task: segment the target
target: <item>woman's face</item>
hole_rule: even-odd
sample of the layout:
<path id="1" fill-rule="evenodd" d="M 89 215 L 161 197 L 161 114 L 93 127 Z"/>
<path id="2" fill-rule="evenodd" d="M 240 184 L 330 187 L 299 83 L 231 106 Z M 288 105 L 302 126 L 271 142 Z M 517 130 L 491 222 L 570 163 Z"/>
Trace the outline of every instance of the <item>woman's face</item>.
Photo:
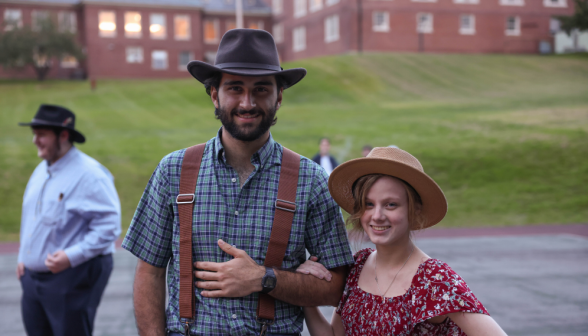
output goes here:
<path id="1" fill-rule="evenodd" d="M 367 193 L 366 206 L 366 210 L 360 220 L 363 228 L 373 243 L 377 245 L 391 245 L 408 236 L 410 232 L 410 227 L 408 217 L 408 199 L 405 187 L 400 180 L 389 176 L 385 176 L 378 179 Z"/>

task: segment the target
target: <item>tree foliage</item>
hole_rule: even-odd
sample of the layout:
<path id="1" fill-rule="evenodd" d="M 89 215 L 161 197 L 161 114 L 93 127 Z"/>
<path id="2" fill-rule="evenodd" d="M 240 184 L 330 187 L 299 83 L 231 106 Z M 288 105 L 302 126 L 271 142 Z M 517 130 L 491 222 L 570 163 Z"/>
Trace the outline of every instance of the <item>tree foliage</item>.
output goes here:
<path id="1" fill-rule="evenodd" d="M 32 29 L 30 26 L 18 27 L 15 25 L 11 25 L 0 31 L 0 64 L 6 68 L 11 69 L 22 69 L 29 66 L 35 70 L 38 80 L 43 81 L 56 59 L 60 60 L 65 57 L 75 57 L 79 62 L 83 57 L 83 52 L 77 43 L 75 33 L 63 31 L 60 31 L 54 21 L 49 18 L 38 22 L 36 29 Z"/>
<path id="2" fill-rule="evenodd" d="M 574 15 L 570 16 L 558 16 L 557 18 L 561 24 L 561 29 L 565 31 L 570 37 L 573 30 L 585 31 L 588 30 L 588 0 L 575 0 L 575 11 Z"/>

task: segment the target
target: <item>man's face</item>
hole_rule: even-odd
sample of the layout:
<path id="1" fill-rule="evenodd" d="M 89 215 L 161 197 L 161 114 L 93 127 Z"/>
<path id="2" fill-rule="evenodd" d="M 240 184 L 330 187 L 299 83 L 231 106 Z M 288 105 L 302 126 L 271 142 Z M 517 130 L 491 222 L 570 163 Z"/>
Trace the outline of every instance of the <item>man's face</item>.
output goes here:
<path id="1" fill-rule="evenodd" d="M 322 139 L 320 143 L 319 148 L 321 156 L 325 156 L 329 154 L 330 149 L 330 145 L 329 140 L 325 139 Z"/>
<path id="2" fill-rule="evenodd" d="M 219 89 L 212 88 L 211 93 L 211 97 L 217 110 L 217 113 L 225 130 L 234 138 L 243 141 L 252 141 L 256 140 L 269 131 L 269 129 L 281 104 L 283 90 L 277 91 L 276 81 L 274 76 L 253 77 L 223 74 L 220 82 Z"/>
<path id="3" fill-rule="evenodd" d="M 33 142 L 36 146 L 38 150 L 38 157 L 51 162 L 55 161 L 59 154 L 60 146 L 59 140 L 57 136 L 53 130 L 49 129 L 33 129 Z"/>

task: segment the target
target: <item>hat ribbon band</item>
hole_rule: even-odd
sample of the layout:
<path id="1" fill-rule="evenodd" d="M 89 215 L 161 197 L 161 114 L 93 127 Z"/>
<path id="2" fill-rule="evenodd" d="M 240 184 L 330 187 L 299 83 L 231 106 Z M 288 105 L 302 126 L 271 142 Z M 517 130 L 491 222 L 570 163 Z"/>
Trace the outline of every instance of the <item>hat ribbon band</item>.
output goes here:
<path id="1" fill-rule="evenodd" d="M 232 63 L 227 63 L 215 64 L 215 67 L 222 69 L 233 68 L 241 68 L 260 69 L 267 70 L 280 71 L 283 69 L 279 66 L 265 64 L 253 63 L 246 63 L 234 62 Z"/>

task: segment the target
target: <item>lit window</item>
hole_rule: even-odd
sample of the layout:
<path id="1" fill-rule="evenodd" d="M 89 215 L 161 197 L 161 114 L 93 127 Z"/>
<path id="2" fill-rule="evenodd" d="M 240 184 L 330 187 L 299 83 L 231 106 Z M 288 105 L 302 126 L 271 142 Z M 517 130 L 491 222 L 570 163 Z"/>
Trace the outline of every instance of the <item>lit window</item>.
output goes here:
<path id="1" fill-rule="evenodd" d="M 204 42 L 206 43 L 213 44 L 218 42 L 219 36 L 219 22 L 218 18 L 213 20 L 209 19 L 204 21 Z"/>
<path id="2" fill-rule="evenodd" d="M 519 36 L 520 34 L 520 19 L 517 15 L 516 17 L 507 17 L 506 21 L 506 25 L 505 34 L 508 36 Z"/>
<path id="3" fill-rule="evenodd" d="M 567 1 L 565 0 L 544 0 L 543 2 L 545 7 L 567 7 Z"/>
<path id="4" fill-rule="evenodd" d="M 294 17 L 296 18 L 304 16 L 307 14 L 307 1 L 305 0 L 294 0 Z"/>
<path id="5" fill-rule="evenodd" d="M 479 0 L 454 0 L 454 3 L 459 4 L 479 4 Z"/>
<path id="6" fill-rule="evenodd" d="M 5 26 L 4 30 L 8 31 L 13 29 L 16 27 L 20 28 L 23 24 L 22 19 L 22 11 L 18 9 L 6 9 L 4 12 L 4 20 Z"/>
<path id="7" fill-rule="evenodd" d="M 418 13 L 417 16 L 417 32 L 420 33 L 432 33 L 433 31 L 433 15 L 430 13 Z"/>
<path id="8" fill-rule="evenodd" d="M 227 20 L 226 23 L 226 31 L 233 29 L 236 29 L 236 22 L 233 20 Z"/>
<path id="9" fill-rule="evenodd" d="M 389 30 L 389 13 L 387 12 L 375 11 L 373 12 L 372 21 L 373 19 L 372 30 L 375 32 L 388 32 Z"/>
<path id="10" fill-rule="evenodd" d="M 302 51 L 306 49 L 306 31 L 304 26 L 302 26 L 293 29 L 293 51 L 295 52 Z"/>
<path id="11" fill-rule="evenodd" d="M 500 5 L 505 6 L 524 6 L 524 0 L 500 0 Z"/>
<path id="12" fill-rule="evenodd" d="M 261 20 L 257 20 L 259 21 L 250 21 L 248 25 L 248 28 L 253 29 L 263 29 L 264 27 L 264 22 Z"/>
<path id="13" fill-rule="evenodd" d="M 274 25 L 272 30 L 275 43 L 282 43 L 284 39 L 284 28 L 282 23 L 280 23 Z"/>
<path id="14" fill-rule="evenodd" d="M 310 12 L 315 12 L 323 8 L 323 4 L 322 0 L 310 0 Z"/>
<path id="15" fill-rule="evenodd" d="M 165 14 L 151 14 L 150 17 L 150 25 L 149 29 L 150 31 L 150 35 L 152 39 L 165 39 L 167 34 L 166 29 L 166 19 Z"/>
<path id="16" fill-rule="evenodd" d="M 59 31 L 64 32 L 76 33 L 77 29 L 77 23 L 76 14 L 73 12 L 62 11 L 58 13 L 58 25 Z"/>
<path id="17" fill-rule="evenodd" d="M 152 69 L 157 70 L 164 70 L 168 68 L 168 55 L 167 51 L 158 50 L 154 50 L 151 54 L 152 62 Z"/>
<path id="18" fill-rule="evenodd" d="M 64 56 L 63 56 L 60 63 L 61 68 L 77 68 L 78 66 L 78 62 L 76 58 L 72 56 L 68 55 Z"/>
<path id="19" fill-rule="evenodd" d="M 125 17 L 125 24 L 124 28 L 125 32 L 125 36 L 129 38 L 140 38 L 142 34 L 141 18 L 141 14 L 138 12 L 125 12 L 124 19 Z"/>
<path id="20" fill-rule="evenodd" d="M 191 30 L 190 17 L 187 15 L 176 15 L 174 18 L 174 35 L 176 40 L 189 40 L 191 37 Z"/>
<path id="21" fill-rule="evenodd" d="M 474 35 L 475 33 L 475 19 L 474 15 L 468 14 L 466 15 L 461 15 L 460 18 L 460 26 L 459 33 L 463 35 Z"/>
<path id="22" fill-rule="evenodd" d="M 333 15 L 326 18 L 325 19 L 325 42 L 328 43 L 339 40 L 339 16 L 337 15 Z"/>
<path id="23" fill-rule="evenodd" d="M 99 11 L 99 35 L 102 37 L 116 37 L 116 15 L 114 11 Z"/>
<path id="24" fill-rule="evenodd" d="M 283 0 L 272 0 L 272 13 L 275 15 L 279 15 L 283 13 Z"/>
<path id="25" fill-rule="evenodd" d="M 339 3 L 339 0 L 326 0 L 326 5 L 329 6 Z"/>
<path id="26" fill-rule="evenodd" d="M 32 30 L 35 31 L 39 31 L 42 29 L 43 25 L 47 24 L 47 23 L 50 18 L 49 13 L 48 11 L 34 10 L 33 10 L 31 14 L 32 20 Z"/>
<path id="27" fill-rule="evenodd" d="M 187 51 L 182 51 L 179 53 L 178 60 L 178 66 L 179 70 L 186 70 L 186 68 L 189 62 L 194 59 L 193 55 L 191 52 Z"/>
<path id="28" fill-rule="evenodd" d="M 143 63 L 143 48 L 141 47 L 127 47 L 126 50 L 126 62 L 129 63 Z"/>

